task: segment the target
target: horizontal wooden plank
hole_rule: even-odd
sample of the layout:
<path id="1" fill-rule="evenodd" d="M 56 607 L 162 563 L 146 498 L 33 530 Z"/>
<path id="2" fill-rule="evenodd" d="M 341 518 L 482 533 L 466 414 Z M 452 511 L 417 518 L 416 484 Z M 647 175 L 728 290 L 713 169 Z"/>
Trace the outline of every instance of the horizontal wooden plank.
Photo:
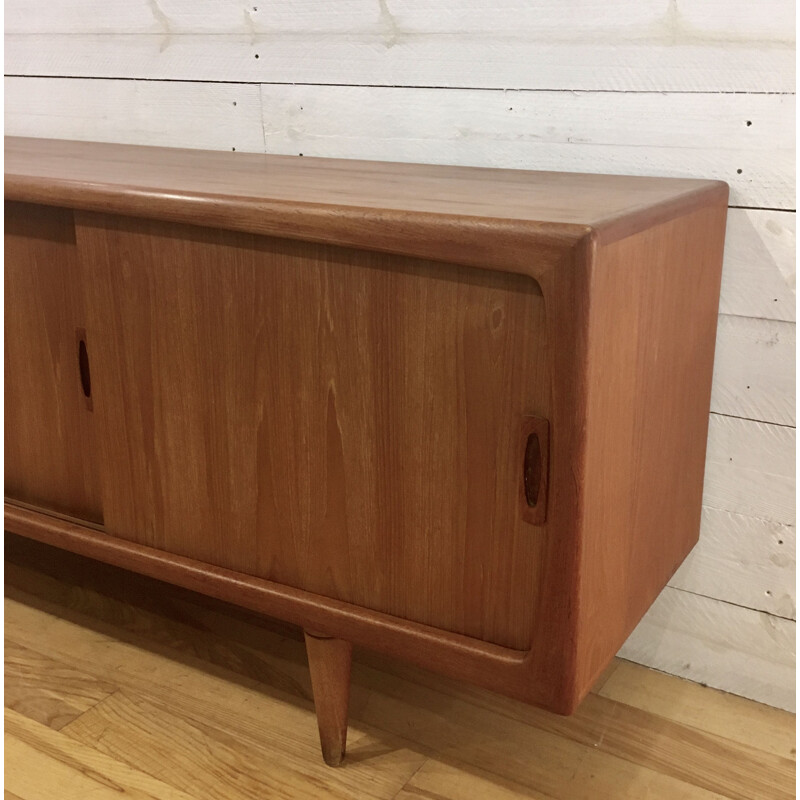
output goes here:
<path id="1" fill-rule="evenodd" d="M 680 20 L 694 27 L 696 36 L 702 32 L 727 38 L 793 43 L 785 27 L 795 19 L 783 0 L 766 0 L 757 10 L 745 0 L 729 0 L 721 10 L 718 0 L 682 0 L 679 9 L 666 9 L 662 0 L 618 0 L 600 5 L 585 0 L 564 5 L 555 0 L 539 0 L 534 5 L 520 0 L 505 0 L 502 5 L 478 0 L 442 0 L 433 7 L 424 0 L 387 0 L 386 11 L 410 30 L 420 33 L 427 31 L 440 35 L 525 36 L 561 32 L 562 39 L 597 40 L 598 32 L 624 25 L 628 41 L 647 33 L 646 42 L 654 43 L 654 31 L 645 31 L 645 25 L 665 20 L 665 12 L 679 12 Z M 382 5 L 366 0 L 341 0 L 333 7 L 322 0 L 274 0 L 260 8 L 246 8 L 253 25 L 245 21 L 241 0 L 159 0 L 157 7 L 147 0 L 51 0 L 48 16 L 30 14 L 30 0 L 8 0 L 5 9 L 5 31 L 11 33 L 152 33 L 167 25 L 175 34 L 229 34 L 279 31 L 299 35 L 306 33 L 351 34 L 376 30 Z M 605 12 L 602 20 L 590 12 L 599 7 Z M 685 30 L 687 40 L 692 32 Z"/>
<path id="2" fill-rule="evenodd" d="M 324 766 L 319 757 L 313 711 L 267 696 L 265 722 L 256 732 L 227 718 L 220 720 L 201 694 L 188 712 L 173 703 L 156 701 L 138 692 L 122 690 L 78 719 L 66 730 L 67 736 L 110 757 L 126 762 L 134 768 L 143 763 L 154 777 L 188 792 L 192 797 L 234 800 L 277 797 L 294 800 L 323 796 L 332 800 L 391 800 L 426 758 L 400 746 L 393 749 L 374 741 L 365 741 L 355 730 L 349 743 L 351 754 L 369 746 L 383 750 L 383 764 L 348 762 L 349 769 L 333 770 Z"/>
<path id="3" fill-rule="evenodd" d="M 757 209 L 729 209 L 721 293 L 720 312 L 724 314 L 789 321 L 796 320 L 796 274 L 795 270 L 796 252 L 796 213 Z"/>
<path id="4" fill-rule="evenodd" d="M 123 143 L 156 146 L 176 146 L 199 149 L 263 152 L 264 147 L 258 86 L 220 84 L 51 79 L 23 79 L 6 77 L 5 82 L 5 135 Z"/>
<path id="5" fill-rule="evenodd" d="M 4 705 L 43 725 L 59 730 L 115 691 L 116 685 L 64 665 L 48 656 L 18 645 L 13 642 L 4 641 Z"/>
<path id="6" fill-rule="evenodd" d="M 4 719 L 5 747 L 5 787 L 20 797 L 30 800 L 37 798 L 58 798 L 62 800 L 110 800 L 123 796 L 132 800 L 192 800 L 184 791 L 151 777 L 148 773 L 101 753 L 98 749 L 84 745 L 33 721 L 12 710 L 5 709 Z"/>
<path id="7" fill-rule="evenodd" d="M 796 404 L 795 383 L 796 323 L 731 316 L 721 316 L 718 323 L 711 410 L 723 414 L 785 425 L 794 425 Z"/>
<path id="8" fill-rule="evenodd" d="M 795 622 L 672 588 L 667 586 L 620 651 L 620 657 L 793 712 L 795 705 Z"/>
<path id="9" fill-rule="evenodd" d="M 598 692 L 601 696 L 610 698 L 680 724 L 738 742 L 752 751 L 764 751 L 780 757 L 795 760 L 796 730 L 794 717 L 782 711 L 723 692 L 711 689 L 686 680 L 676 682 L 675 677 L 617 658 L 614 663 L 616 667 Z"/>
<path id="10" fill-rule="evenodd" d="M 507 92 L 357 87 L 261 86 L 267 152 L 319 156 L 582 172 L 712 178 L 727 181 L 731 187 L 731 206 L 794 208 L 794 97 L 775 95 L 679 94 L 576 92 Z"/>
<path id="11" fill-rule="evenodd" d="M 468 771 L 464 769 L 464 765 L 449 759 L 445 761 L 431 756 L 393 800 L 462 800 L 467 797 L 478 797 L 482 800 L 519 800 L 524 797 L 528 800 L 553 800 L 553 795 L 547 795 L 524 785 L 500 776 L 493 772 L 486 772 L 471 765 Z"/>
<path id="12" fill-rule="evenodd" d="M 710 420 L 703 505 L 788 525 L 794 525 L 795 506 L 795 428 L 712 414 Z"/>
<path id="13" fill-rule="evenodd" d="M 766 0 L 758 5 L 738 0 L 723 4 L 710 0 L 627 0 L 601 4 L 588 0 L 576 3 L 507 1 L 501 4 L 452 0 L 432 4 L 417 0 L 351 0 L 340 2 L 275 0 L 266 4 L 183 0 L 55 0 L 44 13 L 31 13 L 29 0 L 11 0 L 6 7 L 6 73 L 21 74 L 366 85 L 472 87 L 490 88 L 790 92 L 794 89 L 793 7 L 784 0 Z"/>
<path id="14" fill-rule="evenodd" d="M 670 586 L 787 618 L 796 619 L 796 589 L 795 580 L 796 536 L 794 527 L 712 508 L 703 508 L 700 541 L 670 581 Z"/>

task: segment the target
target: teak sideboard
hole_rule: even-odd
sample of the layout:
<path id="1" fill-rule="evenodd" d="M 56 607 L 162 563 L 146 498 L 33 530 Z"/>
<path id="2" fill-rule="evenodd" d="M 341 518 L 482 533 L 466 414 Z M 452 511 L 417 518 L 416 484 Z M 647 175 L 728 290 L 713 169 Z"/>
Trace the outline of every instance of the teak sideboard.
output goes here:
<path id="1" fill-rule="evenodd" d="M 345 752 L 351 645 L 373 649 L 563 714 L 572 713 L 698 538 L 728 188 L 721 182 L 378 163 L 9 138 L 5 152 L 6 530 L 145 574 L 303 626 L 325 761 L 338 764 Z"/>

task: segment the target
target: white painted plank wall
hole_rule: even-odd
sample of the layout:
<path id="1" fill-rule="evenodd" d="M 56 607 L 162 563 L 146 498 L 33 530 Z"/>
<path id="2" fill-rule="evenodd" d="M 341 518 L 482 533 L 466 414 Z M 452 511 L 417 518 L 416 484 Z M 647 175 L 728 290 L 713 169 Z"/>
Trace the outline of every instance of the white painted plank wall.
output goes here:
<path id="1" fill-rule="evenodd" d="M 713 686 L 735 686 L 737 693 L 781 708 L 792 709 L 795 702 L 795 623 L 782 618 L 668 587 L 660 596 L 619 653 L 622 657 Z"/>
<path id="2" fill-rule="evenodd" d="M 448 1 L 437 4 L 384 0 L 239 2 L 232 0 L 54 0 L 43 14 L 30 0 L 9 0 L 6 5 L 6 74 L 6 130 L 9 134 L 246 151 L 527 168 L 721 178 L 732 187 L 718 332 L 701 541 L 624 648 L 623 656 L 782 707 L 793 707 L 794 575 L 795 320 L 794 107 L 794 5 L 786 0 L 755 4 L 741 0 L 654 0 L 601 3 Z"/>
<path id="3" fill-rule="evenodd" d="M 794 96 L 690 93 L 516 91 L 297 86 L 263 86 L 264 133 L 268 152 L 322 156 L 334 155 L 373 159 L 560 170 L 567 165 L 573 171 L 716 178 L 731 184 L 730 205 L 793 209 L 794 199 Z"/>
<path id="4" fill-rule="evenodd" d="M 796 620 L 796 600 L 794 590 L 796 543 L 792 526 L 705 506 L 701 524 L 702 536 L 697 546 L 670 581 L 672 587 L 732 603 L 750 609 L 754 609 L 791 620 Z"/>
<path id="5" fill-rule="evenodd" d="M 794 212 L 778 212 L 756 209 L 729 209 L 725 248 L 725 266 L 723 271 L 720 307 L 720 313 L 766 319 L 795 321 L 796 299 L 795 274 L 796 239 L 796 216 Z"/>
<path id="6" fill-rule="evenodd" d="M 794 91 L 794 5 L 788 0 L 607 0 L 540 0 L 531 3 L 518 0 L 336 0 L 251 0 L 52 0 L 44 7 L 29 0 L 9 0 L 6 4 L 6 74 L 90 76 L 267 83 L 550 89 L 785 92 Z"/>

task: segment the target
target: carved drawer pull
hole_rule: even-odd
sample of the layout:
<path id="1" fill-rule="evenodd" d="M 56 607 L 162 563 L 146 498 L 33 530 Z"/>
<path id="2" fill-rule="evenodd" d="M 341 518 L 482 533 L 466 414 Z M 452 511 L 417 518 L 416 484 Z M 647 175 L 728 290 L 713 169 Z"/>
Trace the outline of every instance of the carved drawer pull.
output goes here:
<path id="1" fill-rule="evenodd" d="M 78 367 L 81 386 L 82 391 L 86 400 L 87 408 L 91 411 L 93 407 L 91 393 L 91 378 L 88 351 L 86 343 L 86 331 L 83 329 L 77 329 L 76 335 L 78 350 Z"/>
<path id="2" fill-rule="evenodd" d="M 535 525 L 542 525 L 546 521 L 549 460 L 549 424 L 546 419 L 530 416 L 523 420 L 523 440 L 525 444 L 522 481 L 522 514 L 525 521 Z"/>

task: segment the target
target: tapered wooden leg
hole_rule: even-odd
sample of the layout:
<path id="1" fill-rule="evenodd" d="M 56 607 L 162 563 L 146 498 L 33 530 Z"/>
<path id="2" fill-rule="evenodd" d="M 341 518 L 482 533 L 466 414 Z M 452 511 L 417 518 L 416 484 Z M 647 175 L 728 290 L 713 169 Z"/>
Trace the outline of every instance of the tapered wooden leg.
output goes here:
<path id="1" fill-rule="evenodd" d="M 305 639 L 322 752 L 324 760 L 329 766 L 338 766 L 345 756 L 348 719 L 352 645 L 346 641 L 305 632 Z"/>

